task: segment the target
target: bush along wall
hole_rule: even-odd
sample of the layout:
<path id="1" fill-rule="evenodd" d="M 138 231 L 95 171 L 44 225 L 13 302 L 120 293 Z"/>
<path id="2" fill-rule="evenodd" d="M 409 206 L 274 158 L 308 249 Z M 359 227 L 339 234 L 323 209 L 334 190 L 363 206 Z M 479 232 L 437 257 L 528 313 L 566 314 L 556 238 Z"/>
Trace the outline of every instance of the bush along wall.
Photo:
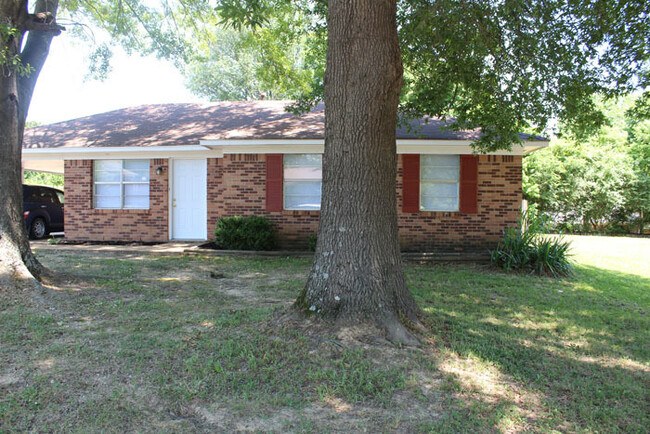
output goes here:
<path id="1" fill-rule="evenodd" d="M 544 230 L 544 223 L 542 219 L 536 218 L 527 212 L 524 212 L 519 220 L 517 227 L 507 228 L 504 232 L 504 239 L 499 244 L 496 249 L 490 252 L 492 264 L 509 271 L 519 270 L 528 271 L 532 274 L 547 275 L 555 277 L 566 276 L 570 274 L 572 270 L 568 251 L 571 244 L 559 237 L 543 236 Z"/>
<path id="2" fill-rule="evenodd" d="M 236 216 L 232 217 L 224 217 L 218 220 L 215 231 L 215 243 L 217 248 L 227 250 L 273 250 L 276 245 L 276 232 L 273 224 L 266 217 L 252 216 L 247 217 Z"/>

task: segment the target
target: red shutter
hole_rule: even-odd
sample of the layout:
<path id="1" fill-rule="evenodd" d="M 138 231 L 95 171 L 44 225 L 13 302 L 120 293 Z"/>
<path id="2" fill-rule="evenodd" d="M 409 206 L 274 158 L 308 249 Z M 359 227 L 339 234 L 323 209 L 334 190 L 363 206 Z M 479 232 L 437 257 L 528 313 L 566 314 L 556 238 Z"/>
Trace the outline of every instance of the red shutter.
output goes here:
<path id="1" fill-rule="evenodd" d="M 459 209 L 460 213 L 478 213 L 478 161 L 479 157 L 475 155 L 460 155 L 460 188 Z"/>
<path id="2" fill-rule="evenodd" d="M 419 212 L 420 202 L 420 154 L 402 154 L 403 172 L 403 189 L 402 193 L 403 205 L 402 211 L 410 213 Z"/>
<path id="3" fill-rule="evenodd" d="M 283 154 L 266 154 L 266 211 L 283 211 Z"/>

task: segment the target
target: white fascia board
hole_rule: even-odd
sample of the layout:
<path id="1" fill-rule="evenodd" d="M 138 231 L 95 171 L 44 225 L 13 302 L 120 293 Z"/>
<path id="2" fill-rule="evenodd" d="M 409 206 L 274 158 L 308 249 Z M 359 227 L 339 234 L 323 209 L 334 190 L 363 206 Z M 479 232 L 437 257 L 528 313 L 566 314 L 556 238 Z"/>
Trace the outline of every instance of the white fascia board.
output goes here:
<path id="1" fill-rule="evenodd" d="M 416 140 L 397 140 L 397 154 L 473 154 L 474 150 L 472 146 L 473 141 L 438 141 Z M 513 144 L 510 150 L 500 150 L 486 153 L 486 155 L 524 155 L 547 146 L 549 142 L 545 141 L 528 141 L 521 144 Z"/>
<path id="2" fill-rule="evenodd" d="M 22 150 L 22 159 L 26 161 L 31 160 L 50 160 L 54 159 L 67 160 L 124 159 L 135 159 L 142 158 L 146 159 L 161 158 L 186 158 L 190 157 L 205 158 L 220 158 L 224 156 L 218 150 L 198 145 L 193 146 L 168 146 L 146 147 L 118 147 L 84 148 L 26 148 Z"/>
<path id="3" fill-rule="evenodd" d="M 224 154 L 265 154 L 274 153 L 287 154 L 310 153 L 324 153 L 324 140 L 320 139 L 290 140 L 279 140 L 201 140 L 200 145 L 184 146 L 130 147 L 66 148 L 26 148 L 22 150 L 22 161 L 43 160 L 138 159 L 169 158 L 222 158 Z M 472 141 L 399 139 L 397 143 L 397 154 L 473 154 Z M 518 145 L 514 145 L 511 151 L 506 150 L 489 153 L 491 155 L 523 155 L 547 146 L 549 142 L 545 141 L 533 141 Z"/>
<path id="4" fill-rule="evenodd" d="M 200 140 L 201 145 L 217 150 L 223 154 L 266 154 L 275 153 L 286 154 L 309 153 L 324 153 L 324 139 L 287 140 L 279 139 L 266 140 Z M 471 145 L 473 141 L 447 140 L 398 139 L 397 144 L 397 154 L 472 154 L 474 150 Z M 513 145 L 512 150 L 505 150 L 488 153 L 490 155 L 524 155 L 540 148 L 548 146 L 548 141 L 530 141 L 520 145 Z"/>

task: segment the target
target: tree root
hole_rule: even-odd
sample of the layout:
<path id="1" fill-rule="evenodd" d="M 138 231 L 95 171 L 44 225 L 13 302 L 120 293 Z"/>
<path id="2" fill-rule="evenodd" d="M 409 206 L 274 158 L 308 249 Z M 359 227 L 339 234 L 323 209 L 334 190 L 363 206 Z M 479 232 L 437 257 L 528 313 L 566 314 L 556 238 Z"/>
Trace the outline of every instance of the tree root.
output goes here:
<path id="1" fill-rule="evenodd" d="M 391 315 L 385 319 L 382 325 L 385 331 L 387 339 L 394 344 L 399 346 L 418 347 L 422 346 L 420 340 L 415 337 L 399 319 Z M 415 323 L 418 324 L 423 327 L 420 323 Z"/>

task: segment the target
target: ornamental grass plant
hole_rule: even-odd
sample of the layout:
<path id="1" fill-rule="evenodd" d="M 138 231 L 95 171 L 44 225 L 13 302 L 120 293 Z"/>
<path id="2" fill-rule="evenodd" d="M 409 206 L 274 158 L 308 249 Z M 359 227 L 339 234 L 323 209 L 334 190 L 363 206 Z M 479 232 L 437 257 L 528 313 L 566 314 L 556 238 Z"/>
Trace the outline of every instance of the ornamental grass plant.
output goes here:
<path id="1" fill-rule="evenodd" d="M 557 237 L 545 236 L 547 223 L 533 208 L 522 212 L 515 227 L 509 227 L 504 230 L 504 237 L 495 250 L 490 251 L 491 260 L 493 264 L 508 271 L 522 270 L 539 275 L 549 275 L 555 277 L 566 276 L 570 274 L 572 269 L 569 254 L 570 242 L 564 240 L 561 236 Z"/>

